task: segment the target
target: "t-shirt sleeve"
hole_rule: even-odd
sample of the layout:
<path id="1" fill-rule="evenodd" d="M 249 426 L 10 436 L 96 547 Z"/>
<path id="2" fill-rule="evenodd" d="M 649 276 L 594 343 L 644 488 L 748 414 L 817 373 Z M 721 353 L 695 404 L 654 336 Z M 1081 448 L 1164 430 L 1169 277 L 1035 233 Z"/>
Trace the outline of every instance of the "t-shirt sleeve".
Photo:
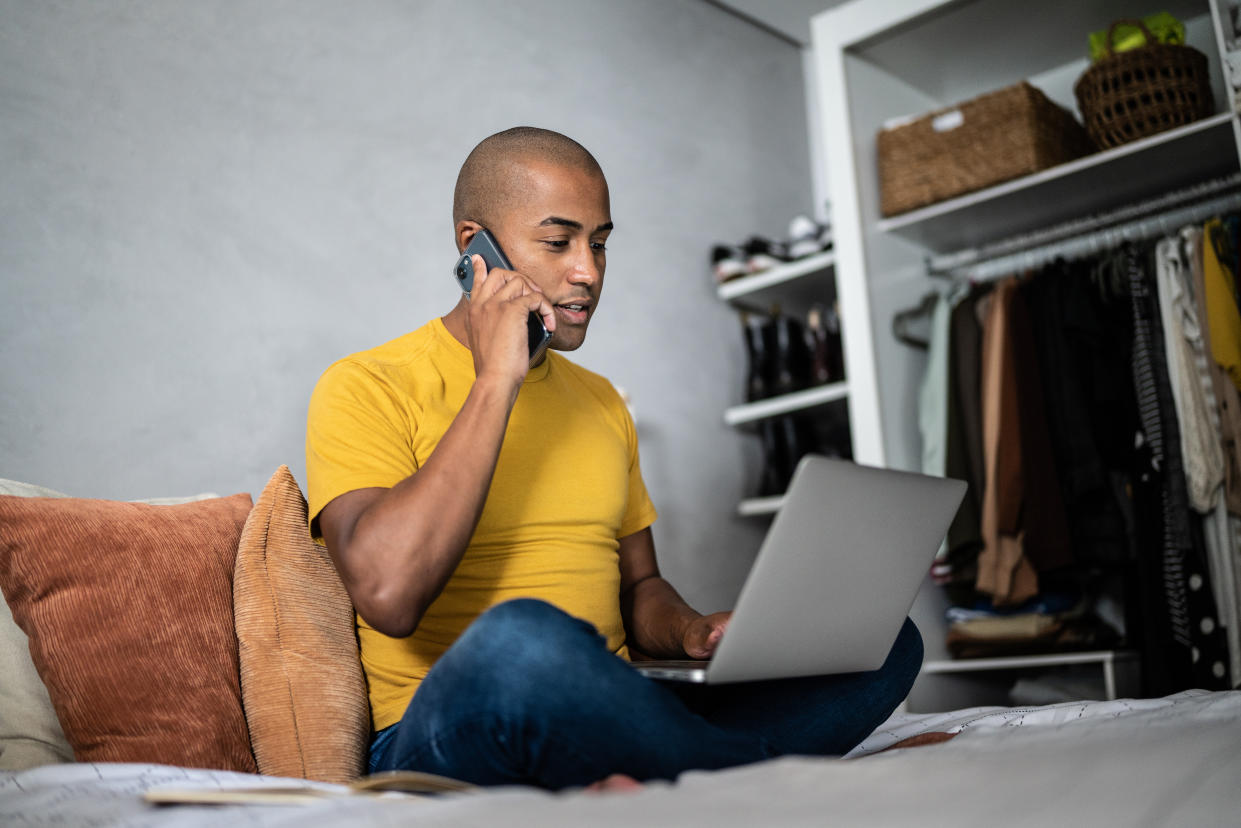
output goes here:
<path id="1" fill-rule="evenodd" d="M 345 360 L 330 367 L 319 380 L 312 394 L 308 413 L 306 447 L 307 489 L 312 535 L 321 537 L 317 519 L 322 509 L 335 498 L 350 491 L 373 487 L 391 488 L 418 469 L 412 447 L 413 415 L 384 381 L 360 363 Z"/>
<path id="2" fill-rule="evenodd" d="M 632 417 L 618 397 L 624 421 L 630 457 L 629 468 L 627 506 L 617 537 L 625 537 L 642 530 L 653 524 L 657 517 L 657 512 L 644 484 L 641 471 L 637 433 Z"/>

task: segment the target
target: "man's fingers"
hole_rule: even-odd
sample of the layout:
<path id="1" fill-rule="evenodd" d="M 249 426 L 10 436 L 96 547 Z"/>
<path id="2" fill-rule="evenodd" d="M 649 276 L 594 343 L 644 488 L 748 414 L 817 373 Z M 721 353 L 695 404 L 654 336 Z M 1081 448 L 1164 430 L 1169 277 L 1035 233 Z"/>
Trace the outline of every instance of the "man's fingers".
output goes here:
<path id="1" fill-rule="evenodd" d="M 554 331 L 556 323 L 554 308 L 541 291 L 536 292 L 532 292 L 527 296 L 531 303 L 527 306 L 530 312 L 538 313 L 542 317 L 543 323 L 549 332 Z"/>
<path id="2" fill-rule="evenodd" d="M 474 254 L 470 256 L 474 275 L 473 286 L 471 292 L 471 296 L 481 296 L 483 288 L 487 283 L 489 274 L 487 266 L 480 254 Z"/>
<path id="3" fill-rule="evenodd" d="M 692 658 L 701 659 L 710 658 L 717 648 L 726 630 L 731 617 L 731 612 L 715 613 L 714 614 L 696 619 L 687 632 L 684 647 L 687 655 Z"/>
<path id="4" fill-rule="evenodd" d="M 485 295 L 489 298 L 500 294 L 502 301 L 522 296 L 532 292 L 541 292 L 539 288 L 523 276 L 517 272 L 500 268 L 494 268 L 487 274 L 491 284 Z"/>

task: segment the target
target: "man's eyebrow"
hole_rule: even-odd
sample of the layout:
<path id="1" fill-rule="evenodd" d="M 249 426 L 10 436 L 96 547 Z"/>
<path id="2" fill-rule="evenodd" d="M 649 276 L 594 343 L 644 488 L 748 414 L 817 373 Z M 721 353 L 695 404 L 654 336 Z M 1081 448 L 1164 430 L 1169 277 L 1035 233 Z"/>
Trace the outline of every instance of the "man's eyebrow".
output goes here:
<path id="1" fill-rule="evenodd" d="M 583 229 L 583 224 L 575 220 L 556 216 L 550 216 L 542 221 L 539 226 L 563 226 L 579 231 Z M 596 227 L 593 232 L 611 231 L 614 227 L 614 223 L 610 221 Z"/>

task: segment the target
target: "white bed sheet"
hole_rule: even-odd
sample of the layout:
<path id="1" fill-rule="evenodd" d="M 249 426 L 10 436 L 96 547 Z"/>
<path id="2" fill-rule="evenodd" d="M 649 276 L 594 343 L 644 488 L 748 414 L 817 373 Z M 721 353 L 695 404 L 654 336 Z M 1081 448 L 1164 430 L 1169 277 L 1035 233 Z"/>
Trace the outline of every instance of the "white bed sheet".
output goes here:
<path id="1" fill-rule="evenodd" d="M 1241 692 L 1213 693 L 1191 691 L 1163 699 L 1073 703 L 1034 708 L 979 708 L 942 714 L 894 716 L 852 753 L 856 760 L 791 757 L 723 771 L 686 773 L 674 784 L 654 783 L 635 793 L 593 794 L 578 792 L 552 794 L 525 787 L 435 799 L 341 799 L 294 806 L 182 806 L 159 808 L 143 804 L 140 794 L 153 787 L 288 785 L 290 780 L 153 765 L 111 764 L 55 765 L 17 773 L 0 773 L 0 826 L 73 825 L 179 828 L 222 825 L 237 826 L 409 825 L 430 826 L 500 825 L 535 826 L 710 825 L 714 826 L 819 825 L 1017 826 L 1059 824 L 1104 825 L 1241 825 Z M 959 733 L 945 744 L 870 755 L 902 739 L 930 731 Z"/>

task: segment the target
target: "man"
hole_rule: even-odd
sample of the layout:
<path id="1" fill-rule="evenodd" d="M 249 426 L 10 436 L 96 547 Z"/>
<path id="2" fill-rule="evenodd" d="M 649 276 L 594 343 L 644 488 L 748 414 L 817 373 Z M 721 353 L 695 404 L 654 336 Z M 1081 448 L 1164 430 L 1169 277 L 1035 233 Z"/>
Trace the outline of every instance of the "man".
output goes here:
<path id="1" fill-rule="evenodd" d="M 310 403 L 306 457 L 312 531 L 323 538 L 357 610 L 359 637 L 375 729 L 370 770 L 403 768 L 433 772 L 482 784 L 525 783 L 560 789 L 620 774 L 638 778 L 674 778 L 681 770 L 742 764 L 785 753 L 843 753 L 867 735 L 904 698 L 921 662 L 921 640 L 908 621 L 884 667 L 872 673 L 705 688 L 678 688 L 642 678 L 625 663 L 629 646 L 655 657 L 708 658 L 726 630 L 729 613 L 700 616 L 659 574 L 650 527 L 657 516 L 642 482 L 634 424 L 611 384 L 556 353 L 578 349 L 600 301 L 611 221 L 607 183 L 596 160 L 581 145 L 558 133 L 523 126 L 493 135 L 474 148 L 459 173 L 453 205 L 456 247 L 460 252 L 483 227 L 493 232 L 515 269 L 489 271 L 476 256 L 473 296 L 413 333 L 336 363 L 322 376 Z M 538 312 L 552 335 L 549 353 L 529 367 L 526 316 Z"/>

